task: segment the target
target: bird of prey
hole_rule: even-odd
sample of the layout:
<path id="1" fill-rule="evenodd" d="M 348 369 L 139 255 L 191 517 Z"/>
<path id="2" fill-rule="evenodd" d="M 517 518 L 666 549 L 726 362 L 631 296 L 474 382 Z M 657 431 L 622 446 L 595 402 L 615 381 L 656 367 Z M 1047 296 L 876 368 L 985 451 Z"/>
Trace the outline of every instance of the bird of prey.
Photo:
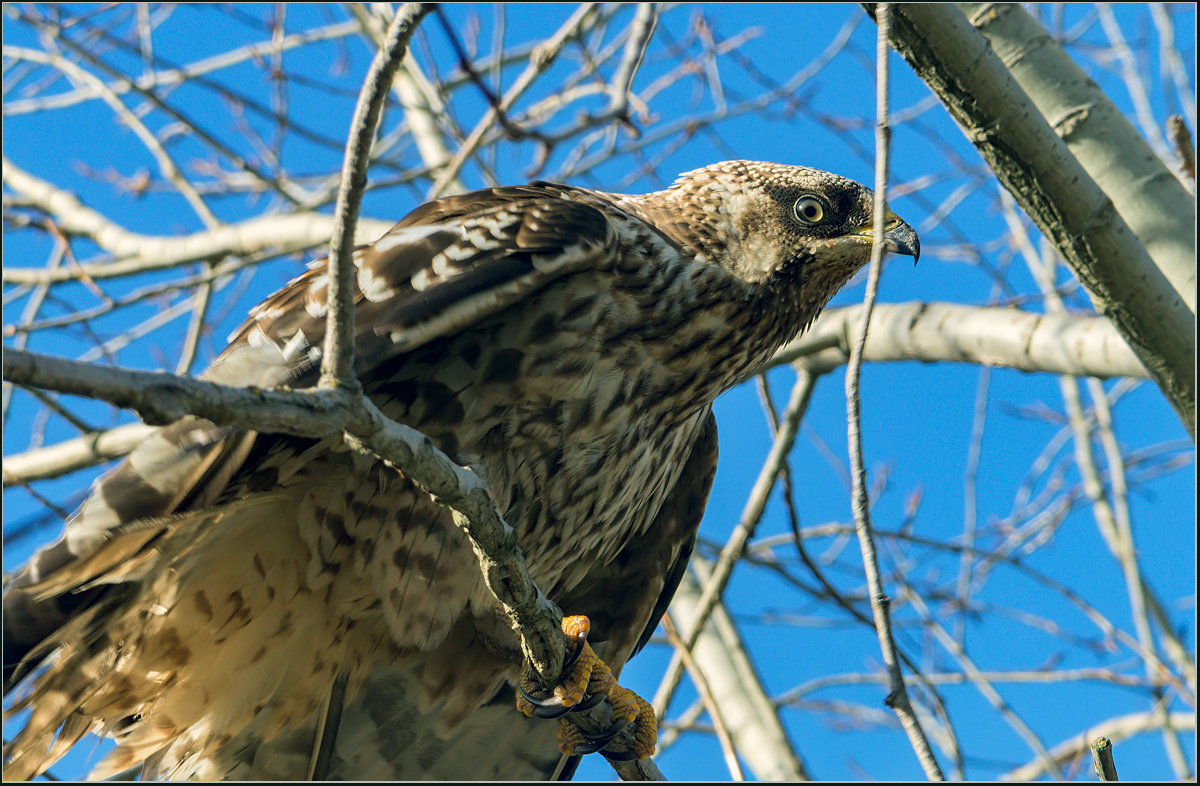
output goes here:
<path id="1" fill-rule="evenodd" d="M 161 428 L 97 483 L 58 541 L 34 555 L 3 597 L 5 689 L 19 688 L 14 710 L 28 709 L 22 728 L 5 747 L 6 778 L 40 775 L 88 732 L 111 736 L 117 747 L 92 773 L 97 777 L 141 764 L 143 777 L 305 779 L 323 750 L 321 777 L 363 779 L 542 779 L 566 771 L 558 722 L 520 716 L 514 707 L 522 660 L 516 636 L 483 583 L 476 559 L 449 512 L 392 465 L 349 447 L 340 436 L 316 439 L 233 429 L 191 416 Z M 480 474 L 501 514 L 517 531 L 533 580 L 565 613 L 589 618 L 591 646 L 615 672 L 648 641 L 685 568 L 714 475 L 718 447 L 712 404 L 809 325 L 836 291 L 870 258 L 873 192 L 854 182 L 813 168 L 733 160 L 683 174 L 670 188 L 645 195 L 621 195 L 544 182 L 478 191 L 421 205 L 372 245 L 356 250 L 356 372 L 367 394 L 389 417 L 426 433 L 449 457 Z M 326 265 L 316 264 L 253 310 L 205 378 L 228 385 L 314 387 L 328 308 Z M 910 226 L 888 213 L 885 249 L 917 258 L 920 242 Z M 341 712 L 334 734 L 324 734 L 333 695 Z"/>

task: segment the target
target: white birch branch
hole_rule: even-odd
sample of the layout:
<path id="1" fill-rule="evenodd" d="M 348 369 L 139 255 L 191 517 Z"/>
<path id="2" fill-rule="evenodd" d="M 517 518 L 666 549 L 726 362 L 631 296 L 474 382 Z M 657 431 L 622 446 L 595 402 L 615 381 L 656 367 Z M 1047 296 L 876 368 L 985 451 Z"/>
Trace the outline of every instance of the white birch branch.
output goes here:
<path id="1" fill-rule="evenodd" d="M 970 23 L 985 37 L 1021 87 L 1097 186 L 1106 194 L 1194 316 L 1196 311 L 1195 199 L 1133 125 L 1100 88 L 1028 12 L 1016 3 L 961 3 Z M 1111 12 L 1101 6 L 1099 14 L 1106 31 L 1120 31 L 1111 20 Z M 1143 101 L 1139 103 L 1136 89 L 1130 92 L 1141 112 Z M 1152 118 L 1142 120 L 1156 132 Z"/>
<path id="2" fill-rule="evenodd" d="M 1081 165 L 1014 78 L 1008 68 L 957 8 L 945 4 L 897 4 L 891 39 L 896 48 L 938 96 L 1008 190 L 1066 260 L 1100 312 L 1110 319 L 1146 366 L 1194 440 L 1195 430 L 1195 316 L 1108 197 Z M 1178 210 L 1180 205 L 1160 205 L 1159 210 Z"/>
<path id="3" fill-rule="evenodd" d="M 890 362 L 912 360 L 927 362 L 961 362 L 1028 371 L 1106 378 L 1120 376 L 1148 378 L 1148 372 L 1108 319 L 1100 317 L 1037 314 L 1012 308 L 938 303 L 911 302 L 875 306 L 864 354 L 865 362 Z M 800 363 L 816 373 L 825 373 L 845 364 L 849 354 L 850 332 L 859 317 L 860 305 L 827 310 L 807 332 L 780 350 L 769 364 Z"/>

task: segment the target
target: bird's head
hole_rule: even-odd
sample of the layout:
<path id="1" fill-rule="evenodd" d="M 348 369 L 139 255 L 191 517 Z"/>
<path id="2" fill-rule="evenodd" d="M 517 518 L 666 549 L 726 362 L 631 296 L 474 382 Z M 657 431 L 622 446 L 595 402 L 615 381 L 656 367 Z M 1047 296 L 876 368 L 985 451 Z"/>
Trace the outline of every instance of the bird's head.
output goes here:
<path id="1" fill-rule="evenodd" d="M 816 169 L 752 161 L 727 161 L 686 173 L 663 195 L 680 208 L 691 237 L 700 237 L 701 251 L 748 283 L 775 281 L 792 287 L 817 283 L 832 287 L 831 295 L 869 260 L 875 234 L 873 223 L 873 191 L 849 179 Z M 915 230 L 889 210 L 883 238 L 887 251 L 919 258 L 920 244 Z M 724 253 L 711 253 L 709 249 L 722 249 Z"/>
<path id="2" fill-rule="evenodd" d="M 669 189 L 633 199 L 636 210 L 707 269 L 706 279 L 721 288 L 731 309 L 718 318 L 726 319 L 749 368 L 811 324 L 829 300 L 870 258 L 874 238 L 874 191 L 851 180 L 817 169 L 751 161 L 727 161 L 683 174 Z M 882 239 L 886 251 L 919 257 L 919 237 L 910 226 L 889 210 Z"/>

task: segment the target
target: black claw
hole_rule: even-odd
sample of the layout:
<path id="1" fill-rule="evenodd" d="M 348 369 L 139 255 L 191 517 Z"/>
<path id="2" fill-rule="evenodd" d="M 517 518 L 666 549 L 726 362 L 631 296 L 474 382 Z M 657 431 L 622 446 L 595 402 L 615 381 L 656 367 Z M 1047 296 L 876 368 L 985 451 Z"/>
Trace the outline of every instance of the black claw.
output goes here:
<path id="1" fill-rule="evenodd" d="M 574 707 L 565 706 L 560 697 L 552 697 L 548 699 L 538 699 L 526 691 L 522 686 L 518 684 L 517 688 L 523 698 L 534 706 L 532 717 L 548 719 L 558 718 L 572 711 Z"/>
<path id="2" fill-rule="evenodd" d="M 606 698 L 606 694 L 598 693 L 588 696 L 582 701 L 569 707 L 565 705 L 560 697 L 554 697 L 547 699 L 539 699 L 533 696 L 518 684 L 517 688 L 524 699 L 534 706 L 532 717 L 547 719 L 553 719 L 561 717 L 571 712 L 588 710 L 596 706 Z"/>
<path id="3" fill-rule="evenodd" d="M 584 646 L 587 642 L 588 634 L 590 632 L 585 630 L 575 641 L 576 645 L 573 652 L 568 652 L 565 657 L 563 668 L 564 675 L 570 672 L 578 661 L 584 650 Z"/>
<path id="4" fill-rule="evenodd" d="M 573 708 L 560 704 L 556 706 L 550 705 L 535 708 L 534 713 L 534 717 L 545 719 L 555 719 L 560 718 L 572 711 Z"/>

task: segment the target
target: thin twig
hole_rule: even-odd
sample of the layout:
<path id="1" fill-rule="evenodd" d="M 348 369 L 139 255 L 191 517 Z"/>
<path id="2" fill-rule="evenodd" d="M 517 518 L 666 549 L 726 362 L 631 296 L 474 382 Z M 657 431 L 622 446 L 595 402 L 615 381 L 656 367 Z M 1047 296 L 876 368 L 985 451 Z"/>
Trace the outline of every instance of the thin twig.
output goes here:
<path id="1" fill-rule="evenodd" d="M 80 57 L 86 60 L 96 68 L 106 73 L 113 79 L 112 83 L 99 82 L 103 89 L 115 96 L 119 93 L 134 93 L 172 119 L 188 128 L 190 133 L 198 138 L 227 160 L 237 171 L 245 172 L 292 204 L 298 204 L 299 200 L 285 179 L 276 179 L 209 133 L 202 125 L 173 107 L 152 89 L 162 85 L 142 86 L 96 55 L 86 46 L 81 45 L 69 36 L 60 36 L 60 40 Z M 80 27 L 89 31 L 110 45 L 125 43 L 109 36 L 103 29 L 90 27 L 86 22 L 81 22 Z M 210 81 L 207 86 L 214 86 Z"/>
<path id="2" fill-rule="evenodd" d="M 580 5 L 572 15 L 552 36 L 531 52 L 529 64 L 502 99 L 497 107 L 492 107 L 462 144 L 454 157 L 439 174 L 429 193 L 430 198 L 442 195 L 448 184 L 456 178 L 467 159 L 474 155 L 481 144 L 485 133 L 497 119 L 497 109 L 506 111 L 557 58 L 568 40 L 577 34 L 585 22 L 596 12 L 597 6 L 585 3 Z"/>
<path id="3" fill-rule="evenodd" d="M 1106 489 L 1092 443 L 1093 418 L 1086 416 L 1076 378 L 1064 375 L 1059 378 L 1060 389 L 1073 436 L 1075 462 L 1102 538 L 1120 566 L 1136 635 L 1144 651 L 1155 654 L 1153 660 L 1146 660 L 1145 667 L 1149 677 L 1157 676 L 1155 663 L 1161 663 L 1148 616 L 1148 606 L 1158 603 L 1145 583 L 1138 560 L 1128 502 L 1125 463 L 1115 436 L 1111 409 L 1100 381 L 1091 377 L 1085 380 L 1093 402 L 1094 424 L 1108 467 L 1110 489 Z M 1010 217 L 1009 222 L 1033 277 L 1043 292 L 1047 311 L 1052 314 L 1065 314 L 1066 306 L 1052 284 L 1058 256 L 1046 248 L 1044 254 L 1037 253 L 1014 217 Z M 1168 713 L 1162 702 L 1164 693 L 1160 687 L 1150 691 L 1156 712 L 1164 719 L 1163 736 L 1168 757 L 1179 777 L 1187 777 L 1188 767 L 1177 737 L 1166 721 Z"/>
<path id="4" fill-rule="evenodd" d="M 323 347 L 320 384 L 359 389 L 354 375 L 354 352 L 355 338 L 354 315 L 355 282 L 352 256 L 354 231 L 367 178 L 367 164 L 383 104 L 401 60 L 405 56 L 410 38 L 423 17 L 435 9 L 435 4 L 407 3 L 398 10 L 389 27 L 384 46 L 376 54 L 364 83 L 352 120 L 336 207 L 333 233 L 330 245 L 327 324 Z"/>
<path id="5" fill-rule="evenodd" d="M 330 237 L 333 217 L 316 213 L 297 213 L 286 215 L 269 215 L 182 236 L 148 235 L 129 231 L 98 211 L 83 204 L 77 196 L 27 172 L 8 159 L 3 157 L 3 184 L 28 199 L 32 205 L 54 217 L 56 226 L 66 235 L 84 235 L 118 260 L 100 264 L 81 264 L 74 270 L 65 266 L 53 269 L 4 267 L 1 275 L 4 284 L 37 284 L 73 281 L 85 275 L 94 280 L 158 270 L 229 255 L 255 253 L 274 246 L 282 254 L 322 245 Z M 363 235 L 376 239 L 395 223 L 372 220 L 369 225 L 360 227 Z"/>
<path id="6" fill-rule="evenodd" d="M 929 631 L 933 636 L 960 666 L 972 685 L 978 690 L 1024 741 L 1041 761 L 1047 772 L 1060 780 L 1065 777 L 1037 735 L 1011 705 L 995 688 L 958 643 L 933 615 L 920 594 L 910 591 L 906 599 L 921 617 L 923 630 Z"/>
<path id="7" fill-rule="evenodd" d="M 852 481 L 853 509 L 875 624 L 883 659 L 889 673 L 889 691 L 885 703 L 895 711 L 928 778 L 939 781 L 945 779 L 910 702 L 897 655 L 889 614 L 890 601 L 884 592 L 871 527 L 862 445 L 859 386 L 863 352 L 872 309 L 876 296 L 885 248 L 884 234 L 887 220 L 886 195 L 890 133 L 887 111 L 890 4 L 877 5 L 877 103 L 874 238 L 866 291 L 860 324 L 847 366 L 845 386 L 847 400 L 848 442 Z"/>
<path id="8" fill-rule="evenodd" d="M 1090 728 L 1084 733 L 1076 733 L 1052 749 L 1051 754 L 1056 762 L 1066 765 L 1076 762 L 1085 755 L 1090 746 L 1089 739 L 1094 739 L 1093 735 L 1103 736 L 1112 741 L 1120 741 L 1160 727 L 1159 719 L 1152 713 L 1133 713 L 1110 718 Z M 1014 782 L 1033 781 L 1045 774 L 1045 770 L 1035 761 L 1000 774 L 997 780 Z M 1170 715 L 1171 726 L 1195 732 L 1197 715 L 1193 712 L 1175 712 Z"/>
<path id="9" fill-rule="evenodd" d="M 663 616 L 663 623 L 669 643 L 679 652 L 685 666 L 702 698 L 711 720 L 732 779 L 739 782 L 745 780 L 729 731 L 725 724 L 718 704 L 710 688 L 706 677 L 679 635 L 674 623 L 669 616 Z"/>
<path id="10" fill-rule="evenodd" d="M 1061 596 L 1081 612 L 1103 634 L 1105 641 L 1114 639 L 1127 647 L 1138 657 L 1155 664 L 1158 677 L 1152 684 L 1166 684 L 1186 702 L 1194 706 L 1196 702 L 1195 693 L 1190 684 L 1175 673 L 1151 651 L 1145 650 L 1135 637 L 1116 626 L 1099 610 L 1090 604 L 1069 587 L 1028 566 L 1025 561 L 994 549 L 967 548 L 959 544 L 949 544 L 907 532 L 874 530 L 877 536 L 904 540 L 931 549 L 956 553 L 967 551 L 997 564 L 1001 564 L 1029 578 L 1036 583 Z M 843 524 L 828 524 L 805 528 L 804 538 L 840 536 L 850 531 Z M 794 536 L 789 533 L 768 538 L 755 546 L 759 550 L 769 547 L 774 543 L 792 544 Z M 752 562 L 761 562 L 753 552 L 746 556 Z"/>
<path id="11" fill-rule="evenodd" d="M 637 5 L 635 17 L 629 28 L 628 36 L 622 58 L 613 77 L 610 90 L 610 100 L 607 110 L 607 116 L 628 122 L 628 106 L 635 74 L 643 59 L 656 25 L 658 14 L 657 3 L 642 3 Z"/>
<path id="12" fill-rule="evenodd" d="M 211 229 L 219 225 L 219 221 L 180 170 L 157 136 L 146 127 L 144 123 L 115 96 L 100 79 L 64 57 L 26 48 L 4 46 L 4 56 L 28 60 L 59 69 L 71 82 L 86 84 L 96 91 L 99 96 L 113 111 L 121 123 L 129 127 L 156 160 L 162 174 L 173 183 L 207 228 Z"/>

